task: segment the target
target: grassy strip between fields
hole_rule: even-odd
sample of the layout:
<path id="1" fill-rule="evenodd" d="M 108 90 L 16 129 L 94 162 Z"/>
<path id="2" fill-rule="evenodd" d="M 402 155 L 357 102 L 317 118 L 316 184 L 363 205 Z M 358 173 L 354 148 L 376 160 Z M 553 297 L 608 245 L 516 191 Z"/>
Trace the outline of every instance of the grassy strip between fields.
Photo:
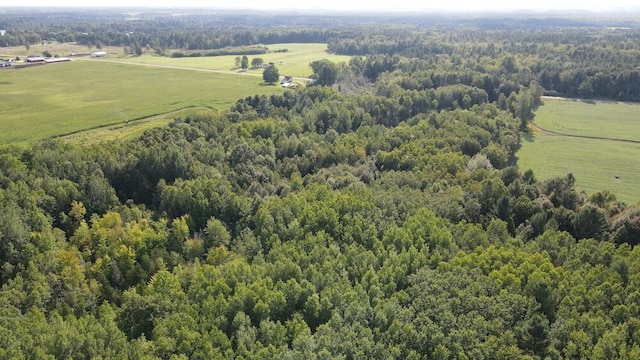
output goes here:
<path id="1" fill-rule="evenodd" d="M 163 114 L 152 115 L 144 118 L 106 126 L 100 126 L 92 129 L 80 130 L 67 134 L 56 137 L 64 140 L 79 144 L 87 144 L 98 143 L 104 141 L 119 141 L 137 138 L 145 131 L 155 127 L 167 125 L 178 117 L 200 109 L 209 109 L 204 107 L 196 108 L 190 108 L 182 109 Z"/>

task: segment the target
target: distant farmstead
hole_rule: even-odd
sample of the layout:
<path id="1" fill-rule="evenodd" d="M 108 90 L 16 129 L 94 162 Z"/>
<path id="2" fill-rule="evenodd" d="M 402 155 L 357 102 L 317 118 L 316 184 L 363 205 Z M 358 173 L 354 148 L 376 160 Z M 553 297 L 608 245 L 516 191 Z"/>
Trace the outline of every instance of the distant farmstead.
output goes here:
<path id="1" fill-rule="evenodd" d="M 107 52 L 101 51 L 91 52 L 91 57 L 96 58 L 102 57 L 106 57 L 107 56 Z"/>

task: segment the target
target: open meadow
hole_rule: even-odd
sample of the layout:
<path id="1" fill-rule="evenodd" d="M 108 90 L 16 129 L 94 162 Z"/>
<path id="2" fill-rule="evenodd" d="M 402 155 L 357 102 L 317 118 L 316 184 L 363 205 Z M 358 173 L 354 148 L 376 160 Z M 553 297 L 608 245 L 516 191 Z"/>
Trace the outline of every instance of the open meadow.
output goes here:
<path id="1" fill-rule="evenodd" d="M 249 61 L 254 58 L 259 57 L 266 63 L 273 62 L 278 68 L 281 76 L 286 75 L 306 78 L 312 73 L 309 65 L 312 61 L 326 59 L 336 62 L 348 62 L 351 56 L 338 55 L 327 53 L 327 44 L 317 43 L 284 43 L 265 45 L 270 52 L 258 55 L 248 55 Z M 123 48 L 117 47 L 103 46 L 100 51 L 106 51 L 109 55 L 105 60 L 139 64 L 150 64 L 186 68 L 214 70 L 224 72 L 253 74 L 257 76 L 262 76 L 262 68 L 243 70 L 235 66 L 235 59 L 238 55 L 229 55 L 205 57 L 187 57 L 177 58 L 155 55 L 151 51 L 140 56 L 125 54 Z M 60 57 L 66 57 L 71 54 L 88 57 L 94 51 L 98 50 L 94 47 L 88 47 L 76 44 L 64 43 L 45 43 L 32 45 L 27 50 L 24 46 L 0 48 L 0 57 L 11 58 L 19 57 L 24 59 L 28 54 L 40 56 L 44 51 Z M 286 53 L 281 51 L 287 49 Z"/>
<path id="2" fill-rule="evenodd" d="M 95 60 L 51 64 L 19 69 L 7 69 L 0 71 L 0 91 L 2 98 L 0 105 L 0 144 L 21 143 L 149 117 L 191 107 L 205 107 L 226 109 L 239 99 L 250 95 L 280 93 L 284 90 L 278 86 L 263 86 L 261 77 L 241 76 L 219 73 L 167 68 L 138 66 Z"/>
<path id="3" fill-rule="evenodd" d="M 273 62 L 279 70 L 280 75 L 287 75 L 295 77 L 308 77 L 312 72 L 308 64 L 313 61 L 326 59 L 336 62 L 348 62 L 350 58 L 349 56 L 330 54 L 326 52 L 326 44 L 318 44 L 314 43 L 306 44 L 297 44 L 290 43 L 286 44 L 275 44 L 265 45 L 272 51 L 276 51 L 286 49 L 286 52 L 274 52 L 258 55 L 248 55 L 249 61 L 254 58 L 258 57 L 263 59 L 265 63 Z M 116 56 L 116 60 L 129 62 L 206 69 L 241 73 L 243 70 L 235 67 L 235 61 L 236 55 L 229 55 L 210 57 L 191 57 L 175 58 L 147 54 L 140 56 Z M 261 76 L 263 71 L 262 67 L 257 69 L 248 69 L 245 73 L 255 74 Z"/>
<path id="4" fill-rule="evenodd" d="M 44 51 L 63 57 L 73 53 L 86 55 L 67 63 L 59 63 L 20 69 L 7 69 L 0 72 L 0 91 L 4 100 L 0 103 L 0 144 L 21 143 L 142 119 L 191 107 L 206 107 L 226 109 L 239 99 L 255 94 L 272 94 L 284 91 L 278 86 L 262 86 L 262 69 L 250 69 L 246 71 L 235 68 L 235 56 L 183 58 L 174 58 L 151 55 L 133 56 L 124 54 L 123 49 L 116 47 L 104 47 L 110 56 L 103 59 L 93 59 L 88 56 L 94 49 L 74 44 L 37 44 L 29 47 L 9 47 L 0 49 L 4 57 L 24 57 L 28 54 L 40 54 Z M 339 56 L 326 53 L 326 44 L 275 44 L 268 47 L 272 50 L 287 50 L 287 52 L 269 53 L 248 58 L 261 57 L 266 63 L 273 62 L 279 69 L 280 74 L 307 78 L 311 73 L 309 62 L 326 58 L 335 62 L 348 61 L 349 56 Z M 119 131 L 128 133 L 137 127 L 142 129 L 152 127 L 154 122 L 145 121 L 143 126 L 138 122 L 125 129 L 118 127 Z M 161 126 L 167 120 L 154 117 L 156 123 Z M 90 135 L 94 137 L 105 132 L 94 132 Z"/>
<path id="5" fill-rule="evenodd" d="M 576 188 L 589 194 L 602 190 L 612 191 L 619 199 L 631 204 L 640 202 L 640 179 L 637 175 L 640 171 L 640 144 L 627 141 L 640 139 L 640 123 L 633 119 L 638 117 L 629 109 L 640 109 L 640 105 L 622 103 L 570 101 L 550 99 L 544 99 L 544 104 L 536 111 L 535 124 L 548 132 L 535 129 L 522 140 L 521 149 L 517 152 L 518 166 L 522 169 L 532 169 L 539 180 L 573 173 L 577 179 Z M 578 136 L 600 137 L 608 139 L 587 138 Z M 549 132 L 555 132 L 563 134 L 553 134 Z"/>
<path id="6" fill-rule="evenodd" d="M 536 111 L 535 122 L 539 127 L 549 131 L 569 135 L 607 138 L 625 140 L 640 140 L 640 104 L 609 101 L 600 101 L 572 99 L 542 98 L 543 105 Z"/>

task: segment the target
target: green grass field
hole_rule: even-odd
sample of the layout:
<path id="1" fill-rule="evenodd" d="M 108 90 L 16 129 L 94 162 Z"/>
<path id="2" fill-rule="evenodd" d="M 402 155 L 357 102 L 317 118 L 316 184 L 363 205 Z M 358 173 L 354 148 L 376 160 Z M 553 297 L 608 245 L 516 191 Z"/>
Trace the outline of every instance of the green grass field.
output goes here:
<path id="1" fill-rule="evenodd" d="M 271 51 L 287 49 L 287 52 L 275 52 L 258 55 L 248 55 L 250 61 L 255 57 L 261 57 L 266 63 L 273 62 L 278 68 L 281 75 L 288 75 L 296 77 L 307 77 L 312 73 L 308 63 L 316 60 L 320 60 L 325 58 L 335 62 L 348 62 L 351 57 L 326 53 L 327 44 L 313 43 L 283 43 L 265 45 Z M 235 68 L 235 55 L 210 57 L 180 58 L 174 58 L 145 53 L 141 56 L 132 56 L 124 53 L 123 48 L 105 46 L 101 50 L 108 52 L 109 56 L 106 60 L 143 64 L 149 64 L 226 71 L 233 73 L 242 73 L 241 69 Z M 93 51 L 97 51 L 95 47 L 90 48 L 82 45 L 66 43 L 32 44 L 28 50 L 23 46 L 0 48 L 0 57 L 13 58 L 17 56 L 24 58 L 29 54 L 40 55 L 45 51 L 61 57 L 65 57 L 72 53 L 88 55 Z M 250 69 L 245 72 L 261 76 L 263 69 Z"/>
<path id="2" fill-rule="evenodd" d="M 296 77 L 307 77 L 312 73 L 309 65 L 312 61 L 319 60 L 326 58 L 334 62 L 348 62 L 351 57 L 326 53 L 326 44 L 271 44 L 266 46 L 271 50 L 287 49 L 287 52 L 277 53 L 270 53 L 259 55 L 252 55 L 248 56 L 250 62 L 254 57 L 259 57 L 263 59 L 265 63 L 273 62 L 279 70 L 280 75 L 288 75 Z M 146 54 L 138 57 L 124 56 L 111 57 L 108 59 L 113 60 L 136 63 L 154 64 L 161 65 L 196 68 L 227 71 L 241 73 L 243 70 L 235 68 L 235 55 L 210 57 L 180 58 L 173 58 Z M 262 76 L 263 69 L 250 69 L 245 72 Z"/>
<path id="3" fill-rule="evenodd" d="M 85 130 L 60 137 L 66 141 L 82 145 L 97 143 L 105 141 L 119 141 L 137 138 L 145 131 L 152 128 L 169 124 L 176 118 L 184 115 L 192 111 L 197 111 L 202 108 L 189 108 L 168 113 L 149 117 L 134 121 L 112 125 L 98 127 L 93 129 Z"/>
<path id="4" fill-rule="evenodd" d="M 573 173 L 577 179 L 576 188 L 589 194 L 602 190 L 608 190 L 616 194 L 617 198 L 631 204 L 640 202 L 640 144 L 620 141 L 584 138 L 545 134 L 539 131 L 535 131 L 522 140 L 522 146 L 516 155 L 520 169 L 532 169 L 539 180 Z M 640 109 L 640 105 L 620 104 L 600 102 L 593 103 L 545 99 L 544 104 L 536 111 L 535 123 L 546 130 L 578 135 L 637 140 L 640 139 L 640 127 L 634 121 L 635 114 L 628 109 Z M 590 124 L 590 127 L 582 123 L 581 119 Z"/>
<path id="5" fill-rule="evenodd" d="M 54 136 L 58 136 L 154 117 L 153 121 L 138 122 L 125 129 L 118 130 L 117 139 L 134 132 L 134 128 L 146 128 L 165 124 L 168 120 L 153 116 L 191 107 L 204 107 L 227 109 L 238 99 L 255 94 L 267 94 L 280 93 L 284 90 L 278 86 L 262 86 L 262 69 L 243 71 L 234 68 L 236 56 L 185 58 L 174 58 L 146 55 L 138 57 L 125 55 L 122 49 L 105 47 L 110 57 L 102 59 L 79 58 L 72 62 L 52 64 L 22 69 L 3 69 L 0 73 L 0 91 L 2 98 L 0 105 L 0 144 L 25 143 Z M 336 62 L 348 61 L 349 57 L 326 54 L 326 44 L 276 44 L 268 46 L 272 50 L 289 49 L 283 53 L 271 53 L 260 55 L 265 62 L 274 62 L 283 76 L 306 77 L 311 74 L 309 62 L 326 58 Z M 72 53 L 89 53 L 96 50 L 74 44 L 45 44 L 26 47 L 1 48 L 2 55 L 13 57 L 39 54 L 45 50 L 62 57 Z M 111 138 L 115 133 L 106 129 L 85 134 L 95 140 L 102 135 Z M 80 133 L 75 139 L 85 135 Z"/>
<path id="6" fill-rule="evenodd" d="M 568 99 L 564 100 L 544 98 L 543 105 L 536 112 L 535 123 L 540 127 L 546 130 L 563 134 L 596 137 L 603 137 L 628 140 L 640 140 L 640 104 L 614 102 L 610 101 L 599 101 Z"/>
<path id="7" fill-rule="evenodd" d="M 243 76 L 187 70 L 147 67 L 88 60 L 44 65 L 21 69 L 0 70 L 0 91 L 2 98 L 0 105 L 0 144 L 22 143 L 152 116 L 191 107 L 228 108 L 238 99 L 257 93 L 266 94 L 279 93 L 284 90 L 278 86 L 261 86 L 262 78 L 250 76 Z"/>

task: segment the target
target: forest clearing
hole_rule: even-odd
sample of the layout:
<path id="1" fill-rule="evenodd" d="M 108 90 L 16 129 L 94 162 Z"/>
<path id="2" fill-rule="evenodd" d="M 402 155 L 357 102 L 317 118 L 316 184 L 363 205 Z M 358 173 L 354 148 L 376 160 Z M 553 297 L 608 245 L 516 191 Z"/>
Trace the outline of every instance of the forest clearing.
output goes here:
<path id="1" fill-rule="evenodd" d="M 559 99 L 543 98 L 541 106 L 537 109 L 534 120 L 536 125 L 548 131 L 570 136 L 579 136 L 603 138 L 614 140 L 621 140 L 640 141 L 640 104 L 636 103 L 605 100 L 575 99 Z"/>
<path id="2" fill-rule="evenodd" d="M 248 55 L 249 60 L 256 58 L 262 58 L 265 64 L 272 63 L 279 69 L 281 75 L 289 75 L 295 77 L 308 77 L 311 73 L 308 63 L 325 58 L 334 62 L 349 62 L 350 56 L 331 54 L 327 53 L 327 45 L 323 43 L 293 43 L 291 44 L 272 44 L 266 45 L 270 50 L 279 51 L 256 55 Z M 176 66 L 191 68 L 217 70 L 240 74 L 244 73 L 262 76 L 263 68 L 249 68 L 245 71 L 235 65 L 235 59 L 238 55 L 205 56 L 195 57 L 184 57 L 178 58 L 146 54 L 138 57 L 133 56 L 117 57 L 117 61 L 136 63 Z"/>
<path id="3" fill-rule="evenodd" d="M 3 72 L 3 80 L 0 85 L 4 100 L 0 105 L 0 144 L 28 142 L 54 136 L 58 136 L 144 118 L 186 108 L 203 106 L 226 109 L 239 99 L 254 94 L 276 94 L 284 91 L 278 86 L 265 86 L 261 84 L 262 69 L 234 69 L 234 56 L 199 57 L 195 58 L 175 58 L 149 55 L 135 56 L 126 56 L 116 53 L 104 59 L 94 59 L 84 57 L 70 63 L 35 67 L 27 69 L 13 69 Z M 294 79 L 308 76 L 311 72 L 308 63 L 324 58 L 347 61 L 349 57 L 326 54 L 326 44 L 276 44 L 273 48 L 287 48 L 287 52 L 259 55 L 265 62 L 276 61 L 281 75 L 293 75 Z M 34 45 L 33 48 L 55 51 L 79 50 L 77 45 L 60 44 L 56 46 Z M 21 54 L 25 51 L 24 47 L 2 48 L 2 53 Z"/>
<path id="4" fill-rule="evenodd" d="M 217 73 L 207 73 L 203 76 L 201 72 L 154 67 L 146 67 L 97 61 L 75 61 L 62 64 L 53 64 L 24 69 L 4 70 L 0 90 L 3 94 L 3 100 L 0 104 L 0 143 L 22 143 L 99 127 L 148 117 L 190 107 L 207 107 L 226 109 L 239 99 L 256 93 L 269 94 L 282 93 L 282 89 L 277 86 L 260 86 L 261 80 L 251 77 Z"/>
<path id="5" fill-rule="evenodd" d="M 640 143 L 633 142 L 640 138 L 640 123 L 637 112 L 640 108 L 638 104 L 607 101 L 544 98 L 543 105 L 536 110 L 534 120 L 536 128 L 532 127 L 532 132 L 522 138 L 521 147 L 516 154 L 519 166 L 523 169 L 532 169 L 540 179 L 548 179 L 570 173 L 577 177 L 576 188 L 591 193 L 605 189 L 615 193 L 619 199 L 629 203 L 637 203 L 640 199 L 640 195 L 637 190 L 640 186 L 640 179 L 636 176 L 640 171 Z"/>

